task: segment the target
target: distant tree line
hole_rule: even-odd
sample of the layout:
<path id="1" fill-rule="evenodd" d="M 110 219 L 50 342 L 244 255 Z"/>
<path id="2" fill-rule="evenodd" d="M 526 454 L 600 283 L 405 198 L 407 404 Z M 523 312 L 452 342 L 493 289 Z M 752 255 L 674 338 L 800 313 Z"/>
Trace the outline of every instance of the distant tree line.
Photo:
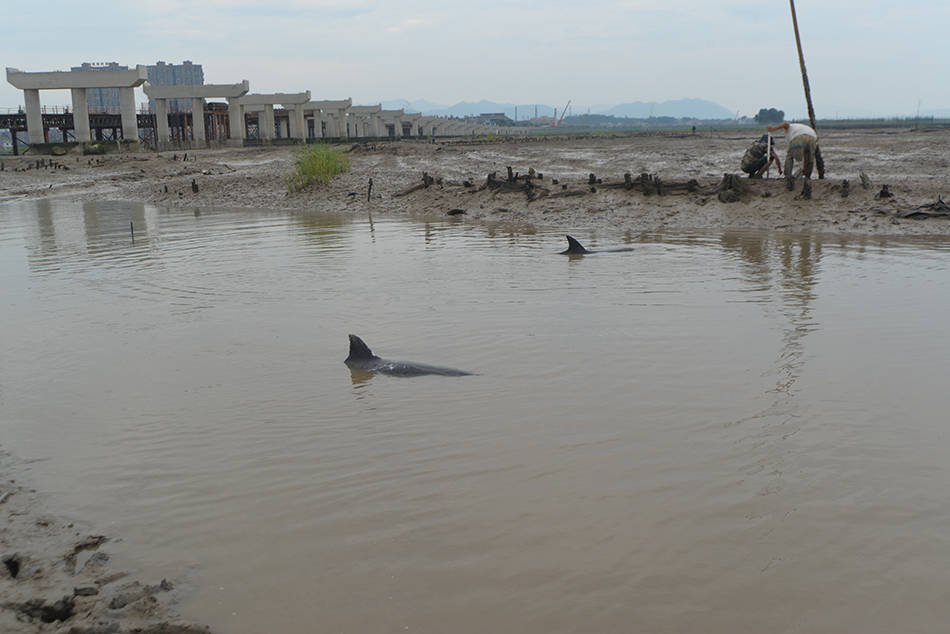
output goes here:
<path id="1" fill-rule="evenodd" d="M 779 123 L 784 121 L 785 115 L 784 111 L 773 108 L 763 108 L 755 115 L 754 119 L 758 124 Z"/>
<path id="2" fill-rule="evenodd" d="M 698 121 L 695 117 L 684 117 L 678 118 L 670 116 L 657 116 L 646 118 L 624 117 L 619 117 L 611 115 L 593 114 L 566 116 L 563 123 L 569 125 L 591 127 L 614 127 L 627 125 L 648 123 L 653 124 L 667 125 L 680 124 Z"/>

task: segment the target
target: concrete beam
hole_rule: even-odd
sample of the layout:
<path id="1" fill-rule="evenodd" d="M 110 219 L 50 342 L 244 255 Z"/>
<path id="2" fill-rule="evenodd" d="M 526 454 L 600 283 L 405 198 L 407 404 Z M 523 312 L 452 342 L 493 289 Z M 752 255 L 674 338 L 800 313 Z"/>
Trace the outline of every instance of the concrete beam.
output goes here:
<path id="1" fill-rule="evenodd" d="M 135 69 L 119 70 L 75 71 L 25 72 L 18 69 L 6 67 L 7 82 L 19 89 L 44 90 L 53 89 L 139 87 L 147 81 L 147 70 L 145 65 L 137 65 Z"/>
<path id="2" fill-rule="evenodd" d="M 192 99 L 225 98 L 241 97 L 249 91 L 249 80 L 244 80 L 239 84 L 210 84 L 191 86 L 180 85 L 176 86 L 158 86 L 146 83 L 143 88 L 146 95 L 152 99 L 192 98 Z"/>
<path id="3" fill-rule="evenodd" d="M 247 94 L 239 98 L 240 102 L 243 106 L 268 105 L 272 106 L 274 105 L 293 106 L 305 104 L 310 100 L 310 90 L 302 93 Z"/>
<path id="4" fill-rule="evenodd" d="M 348 98 L 344 100 L 328 100 L 310 101 L 304 104 L 304 110 L 309 111 L 313 111 L 346 110 L 352 106 L 352 98 Z"/>
<path id="5" fill-rule="evenodd" d="M 379 104 L 377 105 L 353 106 L 349 107 L 347 111 L 349 114 L 358 115 L 377 114 L 382 112 L 382 108 Z"/>

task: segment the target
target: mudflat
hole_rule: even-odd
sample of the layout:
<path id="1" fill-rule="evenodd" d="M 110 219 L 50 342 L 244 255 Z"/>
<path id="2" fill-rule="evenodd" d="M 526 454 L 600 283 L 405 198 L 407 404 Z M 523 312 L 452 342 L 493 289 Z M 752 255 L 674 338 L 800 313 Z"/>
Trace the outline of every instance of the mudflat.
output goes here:
<path id="1" fill-rule="evenodd" d="M 425 218 L 443 217 L 451 211 L 474 221 L 512 223 L 609 236 L 635 232 L 745 229 L 873 235 L 950 235 L 950 209 L 941 200 L 950 197 L 950 129 L 874 129 L 821 132 L 821 149 L 826 165 L 825 179 L 812 178 L 810 196 L 799 177 L 791 191 L 773 167 L 769 178 L 753 181 L 740 172 L 739 163 L 746 148 L 758 137 L 759 130 L 738 130 L 689 133 L 635 133 L 606 135 L 460 139 L 432 142 L 420 139 L 338 144 L 350 154 L 351 170 L 327 186 L 290 194 L 284 179 L 292 169 L 296 149 L 292 146 L 232 148 L 86 156 L 4 158 L 0 180 L 0 200 L 49 196 L 83 200 L 127 200 L 179 207 L 231 207 L 289 209 L 312 213 L 391 214 Z M 777 147 L 784 162 L 785 140 L 778 136 Z"/>

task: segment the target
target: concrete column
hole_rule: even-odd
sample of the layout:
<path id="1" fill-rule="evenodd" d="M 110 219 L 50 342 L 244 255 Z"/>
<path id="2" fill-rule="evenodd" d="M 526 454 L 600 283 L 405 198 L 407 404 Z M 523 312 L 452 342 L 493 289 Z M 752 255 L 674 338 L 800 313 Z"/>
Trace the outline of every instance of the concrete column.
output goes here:
<path id="1" fill-rule="evenodd" d="M 91 135 L 86 88 L 72 88 L 71 92 L 72 108 L 73 112 L 74 130 L 77 142 L 91 142 Z"/>
<path id="2" fill-rule="evenodd" d="M 120 103 L 120 108 L 122 127 L 122 134 L 124 139 L 138 142 L 138 134 L 134 96 L 134 88 L 130 87 L 119 87 Z"/>
<path id="3" fill-rule="evenodd" d="M 403 137 L 403 128 L 401 119 L 397 117 L 392 120 L 393 125 L 394 129 L 394 138 L 399 138 Z"/>
<path id="4" fill-rule="evenodd" d="M 258 124 L 259 138 L 262 140 L 271 140 L 275 137 L 274 114 L 273 104 L 265 104 L 262 111 L 258 111 Z"/>
<path id="5" fill-rule="evenodd" d="M 155 98 L 155 113 L 156 123 L 155 136 L 157 149 L 162 150 L 167 146 L 169 139 L 168 108 L 166 99 Z"/>
<path id="6" fill-rule="evenodd" d="M 24 89 L 24 98 L 27 121 L 29 143 L 44 143 L 43 124 L 39 93 L 39 89 Z"/>
<path id="7" fill-rule="evenodd" d="M 308 136 L 303 106 L 301 104 L 290 111 L 290 136 L 297 139 L 306 140 Z"/>
<path id="8" fill-rule="evenodd" d="M 333 138 L 343 136 L 341 133 L 341 123 L 338 119 L 338 115 L 335 113 L 329 113 L 327 116 L 327 136 Z"/>
<path id="9" fill-rule="evenodd" d="M 228 98 L 229 110 L 228 108 L 230 135 L 229 140 L 235 145 L 242 145 L 245 138 L 245 117 L 244 108 L 239 102 L 239 97 L 235 98 Z"/>
<path id="10" fill-rule="evenodd" d="M 200 147 L 204 147 L 207 141 L 204 117 L 204 108 L 205 102 L 203 98 L 196 97 L 192 99 L 192 122 L 193 138 L 196 145 Z"/>

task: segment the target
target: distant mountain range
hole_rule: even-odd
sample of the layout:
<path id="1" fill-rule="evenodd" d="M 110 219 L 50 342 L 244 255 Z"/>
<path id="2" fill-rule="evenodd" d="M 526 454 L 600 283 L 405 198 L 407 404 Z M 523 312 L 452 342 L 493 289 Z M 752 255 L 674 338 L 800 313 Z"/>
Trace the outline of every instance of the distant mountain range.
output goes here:
<path id="1" fill-rule="evenodd" d="M 607 105 L 572 107 L 568 114 L 600 114 L 618 117 L 636 118 L 665 117 L 696 119 L 733 119 L 735 113 L 717 103 L 702 99 L 693 98 L 654 102 L 633 102 L 616 105 Z M 555 107 L 545 104 L 524 104 L 502 103 L 483 100 L 475 102 L 460 102 L 450 107 L 424 100 L 411 101 L 403 99 L 382 101 L 383 109 L 403 109 L 409 112 L 417 112 L 425 115 L 446 116 L 465 116 L 486 113 L 503 113 L 512 119 L 523 120 L 539 117 L 552 117 L 555 112 Z M 558 106 L 558 117 L 562 114 L 559 110 L 564 106 Z"/>

